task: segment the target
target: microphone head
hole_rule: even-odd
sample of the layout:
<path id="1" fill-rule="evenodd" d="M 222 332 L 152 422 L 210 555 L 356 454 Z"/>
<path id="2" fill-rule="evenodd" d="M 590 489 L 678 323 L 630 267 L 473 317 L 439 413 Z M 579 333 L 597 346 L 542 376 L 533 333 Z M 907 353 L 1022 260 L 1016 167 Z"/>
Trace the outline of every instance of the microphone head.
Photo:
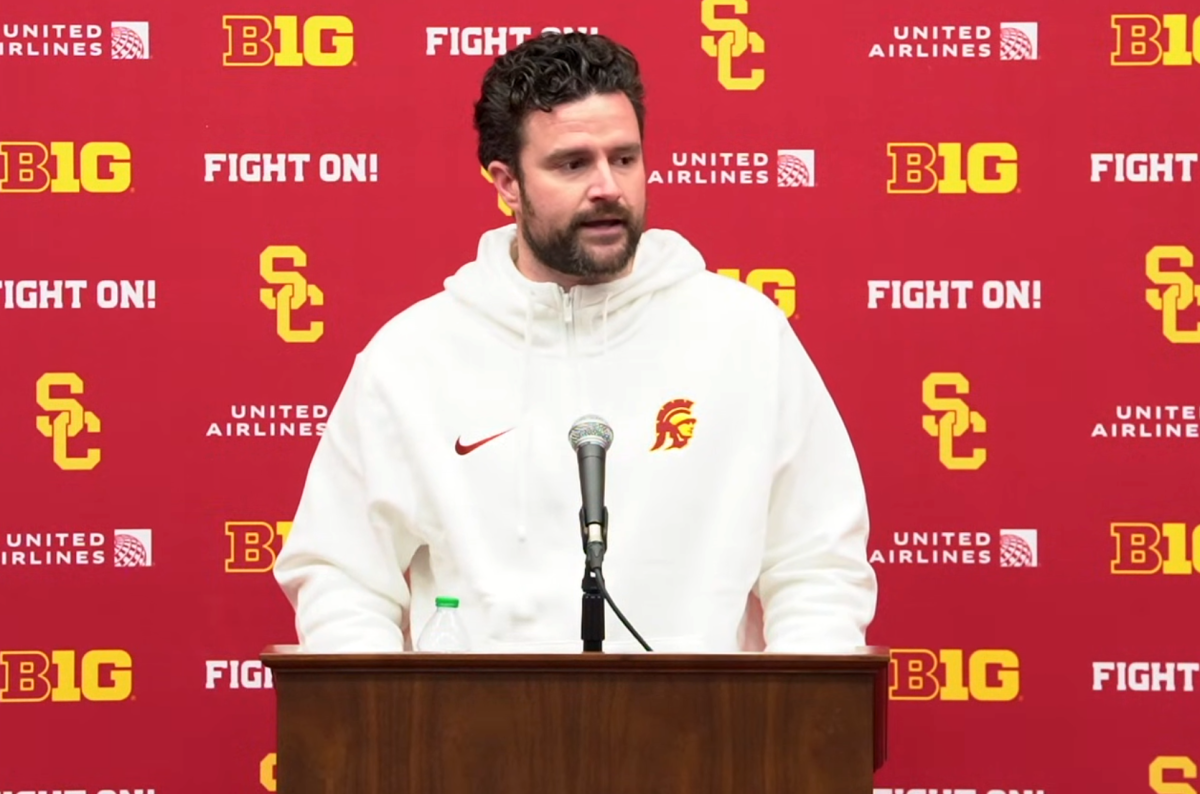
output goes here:
<path id="1" fill-rule="evenodd" d="M 613 440 L 613 430 L 603 418 L 593 415 L 587 415 L 576 420 L 571 427 L 568 438 L 572 449 L 576 451 L 584 444 L 599 444 L 605 451 L 610 447 Z"/>

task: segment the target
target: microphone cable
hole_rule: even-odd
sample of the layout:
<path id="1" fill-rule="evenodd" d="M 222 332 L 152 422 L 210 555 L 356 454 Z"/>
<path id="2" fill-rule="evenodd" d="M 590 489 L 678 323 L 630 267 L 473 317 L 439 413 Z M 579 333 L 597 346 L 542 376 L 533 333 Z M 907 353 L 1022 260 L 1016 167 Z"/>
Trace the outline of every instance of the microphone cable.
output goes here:
<path id="1" fill-rule="evenodd" d="M 651 648 L 641 636 L 633 627 L 616 605 L 609 593 L 605 584 L 601 568 L 598 566 L 591 570 L 595 577 L 601 593 L 608 604 L 621 622 L 637 640 L 646 651 L 652 652 Z"/>

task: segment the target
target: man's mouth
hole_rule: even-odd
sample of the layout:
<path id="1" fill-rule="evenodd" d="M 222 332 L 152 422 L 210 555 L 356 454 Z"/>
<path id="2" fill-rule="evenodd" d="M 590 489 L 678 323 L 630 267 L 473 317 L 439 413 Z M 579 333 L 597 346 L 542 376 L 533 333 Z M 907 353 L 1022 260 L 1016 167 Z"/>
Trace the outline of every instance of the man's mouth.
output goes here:
<path id="1" fill-rule="evenodd" d="M 609 218 L 605 219 L 600 219 L 584 222 L 582 225 L 586 228 L 590 228 L 600 230 L 613 230 L 621 227 L 625 224 L 621 219 L 615 218 Z"/>

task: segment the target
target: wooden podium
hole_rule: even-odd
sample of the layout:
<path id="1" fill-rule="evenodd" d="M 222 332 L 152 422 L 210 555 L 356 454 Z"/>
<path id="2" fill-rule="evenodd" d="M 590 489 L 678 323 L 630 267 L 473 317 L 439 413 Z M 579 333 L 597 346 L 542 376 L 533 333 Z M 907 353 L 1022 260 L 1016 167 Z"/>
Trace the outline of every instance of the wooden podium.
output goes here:
<path id="1" fill-rule="evenodd" d="M 851 655 L 813 656 L 755 653 L 726 655 L 589 653 L 532 655 L 435 654 L 309 655 L 292 646 L 269 646 L 260 658 L 273 672 L 277 703 L 277 792 L 285 794 L 872 794 L 873 772 L 883 763 L 886 751 L 887 649 L 873 647 Z"/>

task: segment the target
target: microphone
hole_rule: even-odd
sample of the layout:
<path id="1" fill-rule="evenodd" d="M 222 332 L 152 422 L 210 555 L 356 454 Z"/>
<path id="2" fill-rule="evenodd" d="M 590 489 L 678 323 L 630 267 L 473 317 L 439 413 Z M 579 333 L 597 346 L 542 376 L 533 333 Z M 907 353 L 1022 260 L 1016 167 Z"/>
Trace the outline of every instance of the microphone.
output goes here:
<path id="1" fill-rule="evenodd" d="M 602 566 L 607 540 L 607 509 L 604 503 L 605 477 L 605 455 L 613 440 L 613 430 L 603 418 L 592 414 L 577 419 L 570 429 L 568 439 L 577 456 L 582 501 L 581 518 L 581 533 L 588 571 L 597 570 Z"/>
<path id="2" fill-rule="evenodd" d="M 604 419 L 595 415 L 586 415 L 576 420 L 569 431 L 568 439 L 577 456 L 582 503 L 579 515 L 581 538 L 586 560 L 583 582 L 581 636 L 585 652 L 602 652 L 604 636 L 604 605 L 606 601 L 622 623 L 646 651 L 653 650 L 624 616 L 611 597 L 605 584 L 602 568 L 607 542 L 608 510 L 604 503 L 606 453 L 613 441 L 613 430 Z"/>

